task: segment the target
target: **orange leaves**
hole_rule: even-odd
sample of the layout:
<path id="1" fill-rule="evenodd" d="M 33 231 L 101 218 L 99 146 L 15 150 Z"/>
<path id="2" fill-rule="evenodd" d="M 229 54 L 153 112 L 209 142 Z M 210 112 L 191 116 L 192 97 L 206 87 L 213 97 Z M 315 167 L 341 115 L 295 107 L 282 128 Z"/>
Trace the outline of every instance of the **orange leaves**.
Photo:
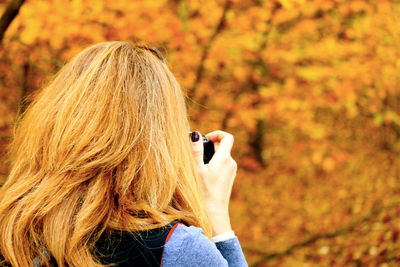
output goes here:
<path id="1" fill-rule="evenodd" d="M 233 74 L 234 78 L 235 78 L 239 81 L 244 81 L 246 77 L 247 79 L 248 74 L 247 73 L 247 69 L 242 66 L 235 66 L 233 69 Z"/>
<path id="2" fill-rule="evenodd" d="M 335 162 L 331 157 L 327 157 L 329 158 L 324 159 L 322 163 L 322 167 L 325 171 L 330 172 L 334 170 L 335 166 Z"/>
<path id="3" fill-rule="evenodd" d="M 400 126 L 400 114 L 395 112 L 391 110 L 386 110 L 382 117 L 382 120 L 387 124 L 393 123 L 399 126 Z"/>
<path id="4" fill-rule="evenodd" d="M 296 18 L 299 16 L 299 11 L 295 9 L 291 9 L 287 10 L 283 9 L 281 9 L 277 11 L 273 18 L 273 22 L 276 26 L 277 25 L 287 22 Z"/>

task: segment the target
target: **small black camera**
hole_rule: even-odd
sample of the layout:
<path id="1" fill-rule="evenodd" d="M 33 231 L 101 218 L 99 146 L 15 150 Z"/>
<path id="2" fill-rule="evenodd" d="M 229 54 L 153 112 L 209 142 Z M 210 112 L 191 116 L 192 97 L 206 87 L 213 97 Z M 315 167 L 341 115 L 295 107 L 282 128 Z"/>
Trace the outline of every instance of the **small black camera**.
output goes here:
<path id="1" fill-rule="evenodd" d="M 214 143 L 206 137 L 203 135 L 202 134 L 203 140 L 203 145 L 204 149 L 203 158 L 204 164 L 208 164 L 211 159 L 213 156 L 215 152 L 215 150 Z M 189 130 L 189 135 L 191 135 L 191 133 Z"/>
<path id="2" fill-rule="evenodd" d="M 215 152 L 214 143 L 210 140 L 204 136 L 203 137 L 203 141 L 204 151 L 203 160 L 205 164 L 208 164 L 211 159 L 213 156 Z"/>

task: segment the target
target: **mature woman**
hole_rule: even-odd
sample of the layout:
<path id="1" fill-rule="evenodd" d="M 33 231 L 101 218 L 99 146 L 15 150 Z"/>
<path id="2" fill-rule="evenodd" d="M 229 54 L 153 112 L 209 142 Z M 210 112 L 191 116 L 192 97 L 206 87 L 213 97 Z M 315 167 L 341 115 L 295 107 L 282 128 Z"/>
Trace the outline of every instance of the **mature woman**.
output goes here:
<path id="1" fill-rule="evenodd" d="M 228 210 L 230 194 L 236 173 L 236 164 L 230 155 L 234 137 L 224 131 L 216 131 L 205 136 L 215 143 L 215 153 L 209 164 L 204 164 L 202 137 L 197 131 L 188 138 L 189 127 L 182 90 L 157 49 L 124 42 L 114 41 L 101 43 L 87 48 L 65 65 L 48 85 L 36 95 L 25 113 L 17 120 L 14 138 L 9 148 L 11 171 L 0 196 L 0 254 L 3 259 L 1 265 L 24 266 L 102 266 L 111 264 L 122 266 L 247 266 L 238 240 L 231 228 Z"/>

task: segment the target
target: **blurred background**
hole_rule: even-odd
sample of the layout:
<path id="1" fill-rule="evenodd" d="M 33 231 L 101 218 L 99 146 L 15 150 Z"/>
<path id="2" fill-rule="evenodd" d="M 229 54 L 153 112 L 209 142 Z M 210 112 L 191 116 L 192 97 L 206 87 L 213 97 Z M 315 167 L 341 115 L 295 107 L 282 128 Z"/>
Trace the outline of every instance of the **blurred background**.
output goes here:
<path id="1" fill-rule="evenodd" d="M 6 146 L 10 142 L 15 116 L 29 105 L 29 96 L 43 86 L 70 58 L 89 45 L 108 40 L 131 40 L 151 44 L 160 50 L 190 99 L 188 103 L 192 129 L 206 133 L 220 128 L 235 135 L 233 155 L 240 167 L 233 190 L 230 211 L 233 228 L 240 241 L 250 266 L 396 266 L 400 261 L 400 22 L 400 1 L 380 0 L 176 0 L 25 0 L 1 0 L 0 5 L 0 90 L 0 183 L 4 182 L 9 171 L 6 161 Z"/>

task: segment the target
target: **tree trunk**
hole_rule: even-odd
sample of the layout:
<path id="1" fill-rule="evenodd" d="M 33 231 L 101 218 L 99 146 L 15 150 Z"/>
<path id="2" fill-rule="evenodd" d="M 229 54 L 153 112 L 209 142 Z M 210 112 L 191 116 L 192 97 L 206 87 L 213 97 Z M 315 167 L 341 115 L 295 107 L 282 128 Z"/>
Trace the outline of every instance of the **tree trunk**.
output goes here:
<path id="1" fill-rule="evenodd" d="M 20 8 L 25 1 L 26 0 L 11 0 L 8 4 L 3 14 L 0 19 L 0 44 L 2 41 L 5 33 L 7 29 L 13 20 L 17 15 L 20 9 Z"/>

